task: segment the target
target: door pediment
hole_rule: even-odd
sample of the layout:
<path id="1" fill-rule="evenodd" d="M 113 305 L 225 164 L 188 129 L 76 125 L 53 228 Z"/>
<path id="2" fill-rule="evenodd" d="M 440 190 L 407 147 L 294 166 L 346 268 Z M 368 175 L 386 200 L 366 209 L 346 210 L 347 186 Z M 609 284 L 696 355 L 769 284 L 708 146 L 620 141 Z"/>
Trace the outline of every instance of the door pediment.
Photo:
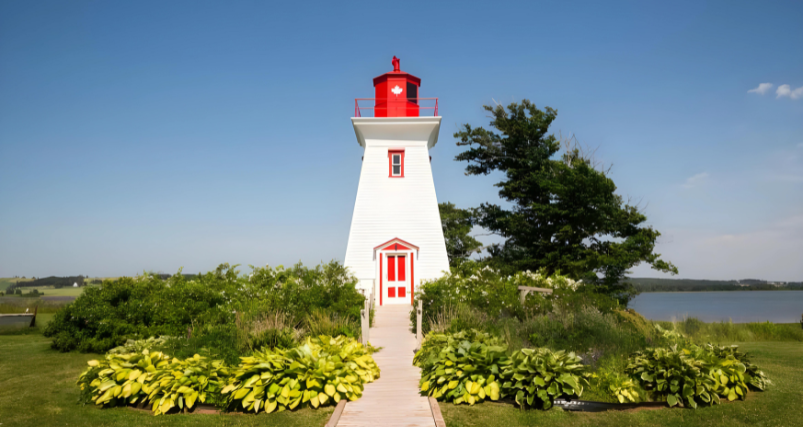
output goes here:
<path id="1" fill-rule="evenodd" d="M 375 247 L 374 248 L 374 260 L 376 259 L 376 255 L 378 251 L 410 251 L 414 252 L 416 257 L 418 257 L 419 247 L 403 240 L 398 238 L 394 238 Z"/>

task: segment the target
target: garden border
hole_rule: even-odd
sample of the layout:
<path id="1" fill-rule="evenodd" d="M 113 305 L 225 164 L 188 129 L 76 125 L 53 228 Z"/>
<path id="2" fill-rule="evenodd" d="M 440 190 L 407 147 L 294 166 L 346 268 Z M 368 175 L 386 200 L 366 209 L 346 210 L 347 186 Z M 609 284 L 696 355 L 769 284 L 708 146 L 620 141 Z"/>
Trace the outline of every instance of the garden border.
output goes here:
<path id="1" fill-rule="evenodd" d="M 439 405 L 436 399 L 432 397 L 428 397 L 428 399 L 432 413 L 433 418 L 435 422 L 435 427 L 446 427 L 446 424 L 441 412 Z"/>
<path id="2" fill-rule="evenodd" d="M 347 403 L 347 399 L 341 399 L 338 403 L 328 422 L 325 425 L 325 427 L 336 427 L 343 412 Z"/>

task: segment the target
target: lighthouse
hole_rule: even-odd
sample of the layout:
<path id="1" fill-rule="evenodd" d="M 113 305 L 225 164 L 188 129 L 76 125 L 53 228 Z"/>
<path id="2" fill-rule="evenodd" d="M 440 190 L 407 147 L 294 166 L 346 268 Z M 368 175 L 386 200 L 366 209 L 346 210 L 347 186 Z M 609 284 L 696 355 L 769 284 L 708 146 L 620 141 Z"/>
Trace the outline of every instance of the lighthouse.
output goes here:
<path id="1" fill-rule="evenodd" d="M 435 279 L 450 271 L 432 174 L 430 150 L 437 144 L 441 119 L 438 115 L 437 98 L 418 98 L 421 79 L 400 69 L 400 62 L 394 55 L 393 70 L 373 79 L 375 98 L 355 100 L 355 116 L 351 119 L 358 143 L 364 149 L 364 153 L 344 264 L 359 280 L 358 286 L 369 294 L 373 291 L 376 305 L 412 304 L 414 291 L 422 281 Z"/>

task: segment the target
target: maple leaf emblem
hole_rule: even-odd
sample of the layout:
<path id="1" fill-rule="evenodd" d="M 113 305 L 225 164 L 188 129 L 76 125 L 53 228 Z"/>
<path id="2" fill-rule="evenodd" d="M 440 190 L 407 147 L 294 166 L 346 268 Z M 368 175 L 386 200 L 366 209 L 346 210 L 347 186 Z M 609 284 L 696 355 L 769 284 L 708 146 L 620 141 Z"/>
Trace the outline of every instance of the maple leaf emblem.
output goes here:
<path id="1" fill-rule="evenodd" d="M 404 90 L 397 85 L 395 87 L 390 90 L 398 97 L 398 95 L 402 93 L 402 91 Z"/>

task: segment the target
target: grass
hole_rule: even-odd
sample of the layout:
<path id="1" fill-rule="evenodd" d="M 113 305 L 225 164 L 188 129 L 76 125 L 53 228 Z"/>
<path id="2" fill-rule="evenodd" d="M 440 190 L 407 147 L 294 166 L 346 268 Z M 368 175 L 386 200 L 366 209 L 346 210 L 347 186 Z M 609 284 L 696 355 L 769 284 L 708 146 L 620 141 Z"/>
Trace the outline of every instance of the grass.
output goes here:
<path id="1" fill-rule="evenodd" d="M 779 324 L 767 322 L 760 323 L 744 323 L 718 322 L 706 323 L 694 318 L 688 318 L 681 321 L 673 322 L 653 322 L 669 330 L 674 330 L 683 334 L 698 342 L 744 342 L 767 341 L 803 341 L 803 330 L 799 323 L 787 324 Z"/>
<path id="2" fill-rule="evenodd" d="M 486 402 L 472 407 L 463 405 L 441 404 L 441 408 L 448 427 L 491 426 L 511 427 L 536 425 L 543 426 L 609 426 L 613 427 L 628 426 L 725 426 L 729 427 L 748 426 L 803 426 L 803 418 L 800 411 L 803 394 L 803 342 L 751 342 L 737 344 L 752 355 L 754 360 L 770 377 L 775 384 L 767 391 L 762 393 L 749 393 L 747 400 L 694 410 L 688 409 L 665 409 L 634 412 L 626 411 L 610 411 L 602 413 L 575 413 L 558 410 L 543 411 L 533 410 L 522 411 L 510 404 Z"/>
<path id="3" fill-rule="evenodd" d="M 5 297 L 0 297 L 0 313 L 6 314 L 17 313 L 25 313 L 27 309 L 32 312 L 37 305 L 38 307 L 38 313 L 54 313 L 56 312 L 65 305 L 69 303 L 69 301 L 57 301 L 43 300 L 39 298 Z"/>
<path id="4" fill-rule="evenodd" d="M 306 409 L 275 414 L 171 415 L 154 417 L 148 413 L 122 408 L 101 409 L 93 405 L 83 405 L 78 403 L 79 392 L 75 382 L 88 361 L 100 355 L 75 353 L 60 353 L 50 349 L 50 340 L 38 334 L 26 335 L 0 335 L 0 425 L 5 426 L 79 426 L 83 425 L 102 426 L 284 426 L 288 427 L 311 426 L 323 426 L 333 411 L 333 407 L 317 410 Z"/>

